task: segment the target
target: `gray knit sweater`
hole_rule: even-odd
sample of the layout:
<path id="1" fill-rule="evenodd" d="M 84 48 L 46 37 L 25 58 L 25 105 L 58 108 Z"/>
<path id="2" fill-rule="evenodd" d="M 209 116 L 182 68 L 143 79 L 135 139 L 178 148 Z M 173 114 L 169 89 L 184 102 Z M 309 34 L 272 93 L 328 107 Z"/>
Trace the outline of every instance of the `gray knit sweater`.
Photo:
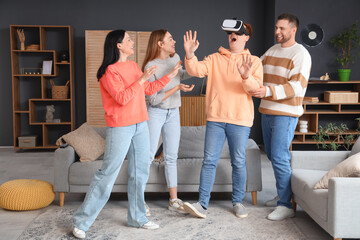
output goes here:
<path id="1" fill-rule="evenodd" d="M 151 106 L 160 108 L 165 109 L 180 107 L 181 105 L 180 91 L 176 92 L 169 97 L 163 101 L 162 100 L 165 96 L 165 92 L 171 89 L 180 84 L 180 80 L 191 78 L 184 69 L 180 69 L 177 75 L 173 78 L 171 78 L 170 82 L 162 89 L 156 93 L 150 96 L 147 96 L 148 102 Z M 159 67 L 156 72 L 149 80 L 151 82 L 161 78 L 166 74 L 170 73 L 180 59 L 179 55 L 175 53 L 174 57 L 170 57 L 167 59 L 155 59 L 151 61 L 146 64 L 145 69 L 146 69 L 154 65 L 156 65 Z"/>

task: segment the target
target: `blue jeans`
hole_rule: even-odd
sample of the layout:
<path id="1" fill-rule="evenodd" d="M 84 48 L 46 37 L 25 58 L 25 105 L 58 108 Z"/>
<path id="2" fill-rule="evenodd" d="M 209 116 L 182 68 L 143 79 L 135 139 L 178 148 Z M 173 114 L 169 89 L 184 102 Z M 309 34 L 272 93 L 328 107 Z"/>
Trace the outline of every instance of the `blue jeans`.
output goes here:
<path id="1" fill-rule="evenodd" d="M 246 148 L 250 132 L 250 127 L 241 126 L 227 123 L 207 121 L 206 128 L 204 154 L 204 158 L 201 170 L 199 192 L 199 203 L 206 208 L 208 207 L 210 196 L 215 179 L 217 165 L 220 157 L 225 140 L 227 137 L 231 159 L 232 173 L 232 185 L 233 189 L 232 196 L 232 202 L 234 206 L 237 203 L 241 203 L 245 195 L 246 179 L 246 166 L 245 164 Z"/>
<path id="2" fill-rule="evenodd" d="M 148 111 L 149 118 L 148 122 L 150 138 L 150 165 L 153 160 L 157 150 L 160 134 L 161 133 L 163 144 L 163 153 L 165 165 L 165 175 L 168 188 L 177 187 L 177 161 L 180 138 L 180 121 L 179 108 L 165 109 L 158 108 L 149 106 Z"/>
<path id="3" fill-rule="evenodd" d="M 292 192 L 290 178 L 291 180 L 290 151 L 290 145 L 292 140 L 294 136 L 294 132 L 297 125 L 298 120 L 299 119 L 295 117 L 270 115 L 262 114 L 262 130 L 266 153 L 268 158 L 272 164 L 276 181 L 276 186 L 278 195 L 280 199 L 277 204 L 279 206 L 284 206 L 292 209 L 291 198 Z"/>
<path id="4" fill-rule="evenodd" d="M 149 221 L 146 217 L 146 212 L 144 198 L 144 192 L 149 173 L 149 165 L 148 161 L 149 151 L 149 136 L 147 122 L 142 122 L 131 126 L 121 127 L 106 127 L 106 143 L 104 159 L 101 168 L 95 173 L 83 203 L 74 214 L 73 219 L 73 226 L 86 232 L 93 223 L 100 212 L 109 199 L 113 186 L 126 155 L 128 152 L 128 171 L 129 175 L 128 184 L 128 226 L 140 227 Z"/>

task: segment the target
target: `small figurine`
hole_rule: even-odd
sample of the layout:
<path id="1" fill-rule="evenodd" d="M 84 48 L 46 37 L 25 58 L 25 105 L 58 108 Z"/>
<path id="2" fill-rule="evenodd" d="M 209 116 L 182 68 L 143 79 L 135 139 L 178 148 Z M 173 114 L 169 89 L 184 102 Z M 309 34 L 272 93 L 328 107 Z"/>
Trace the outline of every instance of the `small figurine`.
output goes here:
<path id="1" fill-rule="evenodd" d="M 54 115 L 53 114 L 55 111 L 54 105 L 47 105 L 46 108 L 47 112 L 46 113 L 46 122 L 51 122 L 49 123 L 53 122 L 54 118 Z"/>
<path id="2" fill-rule="evenodd" d="M 329 80 L 330 79 L 328 73 L 327 73 L 319 78 L 321 79 L 319 80 Z"/>
<path id="3" fill-rule="evenodd" d="M 19 38 L 20 44 L 20 50 L 25 50 L 25 39 L 24 30 L 22 29 L 17 29 L 17 33 Z"/>

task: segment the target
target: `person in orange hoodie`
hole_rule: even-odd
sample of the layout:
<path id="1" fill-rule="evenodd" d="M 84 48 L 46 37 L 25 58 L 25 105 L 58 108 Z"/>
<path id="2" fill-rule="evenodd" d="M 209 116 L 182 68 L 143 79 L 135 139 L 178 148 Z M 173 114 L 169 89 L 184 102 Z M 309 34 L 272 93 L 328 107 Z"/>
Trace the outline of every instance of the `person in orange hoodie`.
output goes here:
<path id="1" fill-rule="evenodd" d="M 252 97 L 248 92 L 262 86 L 263 76 L 263 71 L 262 64 L 259 58 L 250 54 L 249 50 L 244 48 L 252 33 L 252 28 L 250 24 L 237 20 L 225 20 L 223 24 L 223 28 L 228 34 L 229 49 L 220 47 L 218 52 L 205 57 L 203 61 L 199 61 L 194 53 L 200 45 L 197 39 L 197 32 L 187 31 L 184 37 L 184 48 L 186 53 L 185 62 L 185 66 L 187 71 L 190 75 L 202 78 L 207 76 L 206 99 L 206 119 L 207 117 L 204 153 L 204 158 L 200 175 L 199 198 L 197 203 L 184 202 L 184 207 L 185 211 L 196 217 L 205 218 L 215 177 L 218 162 L 226 138 L 227 138 L 230 152 L 231 159 L 233 188 L 232 197 L 233 210 L 235 215 L 240 218 L 247 217 L 248 213 L 242 202 L 245 195 L 246 174 L 245 157 L 245 153 L 250 130 L 253 124 L 254 114 L 254 109 Z"/>

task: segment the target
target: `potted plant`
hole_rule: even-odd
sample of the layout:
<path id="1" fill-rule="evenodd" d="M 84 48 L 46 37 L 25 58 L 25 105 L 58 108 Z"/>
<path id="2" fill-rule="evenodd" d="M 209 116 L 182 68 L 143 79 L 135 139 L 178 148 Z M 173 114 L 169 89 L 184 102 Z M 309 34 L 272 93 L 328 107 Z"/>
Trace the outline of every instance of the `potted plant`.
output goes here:
<path id="1" fill-rule="evenodd" d="M 327 127 L 320 126 L 318 131 L 314 137 L 313 138 L 316 143 L 318 148 L 325 149 L 333 150 L 333 151 L 337 150 L 341 147 L 343 147 L 346 151 L 350 150 L 350 147 L 354 142 L 359 134 L 359 129 L 355 129 L 357 133 L 351 134 L 347 132 L 349 130 L 346 124 L 342 123 L 338 126 L 334 123 L 328 123 Z"/>
<path id="2" fill-rule="evenodd" d="M 339 79 L 341 81 L 348 81 L 350 75 L 351 69 L 349 69 L 349 62 L 353 63 L 359 55 L 360 53 L 354 50 L 360 45 L 360 37 L 358 34 L 358 23 L 356 22 L 349 28 L 344 29 L 344 31 L 333 37 L 330 41 L 333 45 L 338 51 L 336 56 L 336 60 L 342 67 L 342 69 L 338 69 Z"/>

